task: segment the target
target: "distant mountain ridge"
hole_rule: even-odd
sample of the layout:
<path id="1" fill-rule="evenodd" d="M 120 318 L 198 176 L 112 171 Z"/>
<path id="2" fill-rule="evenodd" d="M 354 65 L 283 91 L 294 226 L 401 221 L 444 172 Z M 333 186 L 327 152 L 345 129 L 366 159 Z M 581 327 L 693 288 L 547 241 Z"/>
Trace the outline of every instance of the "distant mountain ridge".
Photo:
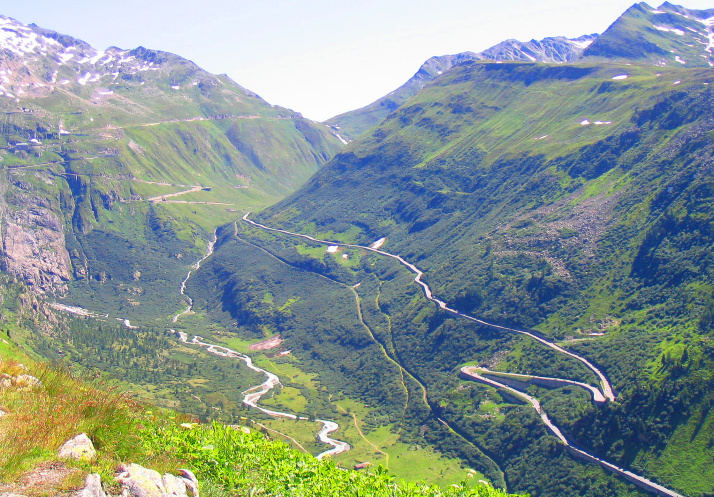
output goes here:
<path id="1" fill-rule="evenodd" d="M 535 329 L 600 366 L 617 391 L 617 404 L 603 409 L 563 391 L 541 401 L 543 412 L 552 413 L 578 444 L 684 496 L 707 495 L 714 493 L 714 472 L 709 462 L 714 455 L 714 341 L 714 210 L 714 88 L 712 10 L 695 11 L 665 4 L 656 9 L 639 3 L 628 10 L 575 59 L 565 64 L 458 60 L 372 128 L 360 135 L 295 193 L 253 217 L 255 221 L 277 229 L 362 247 L 380 240 L 381 249 L 409 261 L 444 304 L 482 320 L 517 329 Z M 308 262 L 304 246 L 291 246 L 278 231 L 273 242 L 247 233 L 248 240 L 304 269 L 335 276 L 358 267 L 343 284 L 356 286 L 361 302 L 376 302 L 375 316 L 388 315 L 375 337 L 407 371 L 417 371 L 440 418 L 489 456 L 511 490 L 549 497 L 641 495 L 592 470 L 549 446 L 550 438 L 512 410 L 499 419 L 477 408 L 485 399 L 450 380 L 462 364 L 480 364 L 496 371 L 591 380 L 534 347 L 511 342 L 499 331 L 463 328 L 457 318 L 428 301 L 420 305 L 421 290 L 411 276 L 399 292 L 389 290 L 399 273 L 378 263 L 347 264 L 340 255 L 316 248 Z M 266 289 L 230 282 L 237 311 L 248 313 Z M 320 339 L 311 325 L 289 329 L 302 335 L 292 348 L 295 354 L 304 339 L 328 342 L 333 325 Z M 357 368 L 344 376 L 354 384 L 374 384 L 368 368 Z M 350 357 L 345 339 L 325 364 Z M 244 247 L 225 245 L 215 252 L 228 261 Z M 348 261 L 369 256 L 345 249 Z M 484 463 L 478 470 L 494 475 Z M 303 357 L 315 357 L 306 346 Z M 464 458 L 472 450 L 463 443 Z M 224 301 L 214 297 L 216 310 Z M 442 71 L 435 62 L 428 70 Z M 383 379 L 387 369 L 376 367 Z"/>
<path id="2" fill-rule="evenodd" d="M 701 10 L 689 9 L 666 2 L 655 9 L 643 2 L 632 6 L 621 16 L 596 40 L 581 54 L 583 59 L 595 57 L 611 59 L 622 59 L 647 61 L 659 66 L 678 64 L 697 67 L 714 67 L 714 30 L 714 9 Z"/>
<path id="3" fill-rule="evenodd" d="M 509 39 L 478 53 L 470 52 L 432 57 L 424 63 L 414 76 L 399 88 L 365 107 L 344 113 L 329 119 L 325 123 L 338 129 L 342 136 L 352 139 L 380 122 L 391 112 L 411 98 L 426 85 L 449 69 L 466 61 L 486 61 L 538 63 L 567 63 L 601 59 L 646 61 L 661 66 L 677 64 L 699 67 L 709 67 L 714 65 L 714 9 L 701 10 L 689 9 L 666 2 L 655 9 L 643 2 L 632 5 L 602 35 L 592 34 L 575 38 L 553 37 L 525 42 Z"/>
<path id="4" fill-rule="evenodd" d="M 171 53 L 139 47 L 129 50 L 124 50 L 114 46 L 99 51 L 82 40 L 31 24 L 26 25 L 6 16 L 0 16 L 0 78 L 2 82 L 0 89 L 6 98 L 21 98 L 41 97 L 60 87 L 88 86 L 93 87 L 104 86 L 109 87 L 133 82 L 138 83 L 165 78 L 166 88 L 179 89 L 181 85 L 206 87 L 222 85 L 221 78 L 203 70 L 193 62 Z M 241 88 L 246 97 L 265 103 L 257 94 Z"/>
<path id="5" fill-rule="evenodd" d="M 180 259 L 202 244 L 218 223 L 227 222 L 239 209 L 266 205 L 294 190 L 342 147 L 342 143 L 328 127 L 303 118 L 299 113 L 270 104 L 224 75 L 214 75 L 179 55 L 143 47 L 127 50 L 115 47 L 99 50 L 73 37 L 0 15 L 0 217 L 3 227 L 0 260 L 1 267 L 40 292 L 67 295 L 75 284 L 89 298 L 96 291 L 121 292 L 107 300 L 137 311 L 155 283 L 155 298 L 163 297 L 159 282 L 168 277 L 180 278 L 185 264 Z M 140 244 L 145 257 L 138 261 L 131 251 Z M 129 295 L 126 285 L 136 280 L 135 296 Z"/>
<path id="6" fill-rule="evenodd" d="M 525 42 L 509 39 L 479 53 L 470 52 L 430 57 L 406 83 L 394 91 L 363 108 L 347 112 L 329 119 L 325 123 L 337 129 L 342 136 L 352 139 L 367 129 L 378 124 L 391 112 L 400 106 L 413 96 L 427 84 L 446 71 L 466 61 L 478 60 L 559 63 L 568 62 L 576 58 L 596 39 L 597 35 L 593 34 L 571 39 L 564 37 L 553 37 Z"/>

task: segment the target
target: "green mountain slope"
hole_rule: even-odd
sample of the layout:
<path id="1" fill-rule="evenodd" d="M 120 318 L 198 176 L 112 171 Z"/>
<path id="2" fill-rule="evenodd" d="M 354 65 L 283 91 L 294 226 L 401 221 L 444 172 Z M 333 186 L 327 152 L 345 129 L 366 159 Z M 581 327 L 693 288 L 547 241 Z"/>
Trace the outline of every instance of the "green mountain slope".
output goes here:
<path id="1" fill-rule="evenodd" d="M 404 85 L 367 106 L 328 119 L 325 123 L 333 127 L 343 136 L 352 139 L 383 121 L 385 117 L 415 95 L 427 84 L 449 69 L 466 61 L 484 60 L 501 61 L 544 62 L 567 62 L 579 57 L 583 51 L 598 35 L 587 35 L 574 39 L 562 37 L 555 37 L 525 42 L 509 39 L 480 53 L 464 52 L 458 54 L 430 57 Z"/>
<path id="2" fill-rule="evenodd" d="M 245 353 L 281 380 L 263 405 L 307 418 L 308 422 L 262 419 L 266 426 L 317 453 L 311 419 L 336 420 L 353 451 L 334 456 L 343 466 L 375 461 L 411 474 L 428 470 L 430 480 L 449 483 L 443 468 L 460 463 L 502 488 L 544 496 L 641 496 L 644 492 L 600 467 L 574 458 L 525 397 L 459 378 L 461 366 L 477 365 L 501 372 L 574 380 L 595 388 L 602 385 L 594 371 L 603 370 L 617 394 L 616 402 L 594 403 L 586 388 L 530 382 L 522 385 L 574 445 L 687 496 L 714 492 L 712 393 L 712 219 L 712 69 L 678 61 L 708 53 L 708 44 L 688 53 L 687 26 L 708 37 L 707 11 L 690 11 L 666 4 L 657 9 L 631 8 L 584 59 L 566 64 L 460 62 L 393 107 L 381 123 L 349 145 L 320 170 L 340 142 L 329 129 L 267 104 L 223 78 L 200 80 L 190 64 L 157 52 L 108 50 L 101 54 L 55 33 L 55 59 L 32 74 L 43 74 L 42 87 L 27 79 L 11 88 L 5 127 L 4 267 L 43 292 L 69 295 L 65 302 L 94 310 L 96 321 L 60 317 L 28 293 L 18 293 L 23 316 L 38 332 L 28 340 L 44 355 L 117 375 L 149 397 L 199 415 L 234 422 L 250 413 L 266 419 L 245 403 L 245 391 L 261 380 L 232 356 L 212 355 L 176 337 L 196 334 Z M 254 217 L 264 224 L 343 243 L 338 245 L 265 229 L 239 219 L 239 213 L 260 208 L 294 188 L 315 169 L 316 174 L 295 193 Z M 185 274 L 217 224 L 215 251 L 189 279 Z M 193 313 L 172 322 L 167 318 L 185 306 L 183 291 L 193 300 Z M 279 341 L 277 349 L 250 349 L 268 337 Z M 73 62 L 67 46 L 87 51 Z M 394 257 L 364 248 L 376 242 Z M 16 66 L 5 77 L 30 78 Z M 507 327 L 534 329 L 530 338 Z M 622 46 L 646 48 L 622 55 Z M 415 284 L 419 269 L 428 288 Z"/>
<path id="3" fill-rule="evenodd" d="M 189 469 L 196 475 L 200 494 L 222 496 L 247 494 L 329 496 L 338 491 L 340 495 L 419 496 L 506 497 L 505 493 L 484 484 L 469 484 L 465 481 L 446 490 L 425 485 L 397 484 L 394 477 L 382 468 L 360 472 L 338 468 L 331 460 L 319 461 L 259 432 L 259 425 L 244 418 L 242 426 L 202 425 L 187 416 L 139 403 L 103 384 L 74 377 L 67 371 L 32 361 L 19 350 L 5 329 L 0 334 L 0 373 L 4 382 L 0 392 L 0 403 L 3 409 L 0 418 L 0 487 L 5 493 L 22 491 L 31 495 L 69 495 L 81 492 L 87 473 L 98 473 L 109 492 L 117 491 L 116 468 L 121 464 L 139 463 L 148 468 L 174 474 L 180 467 Z M 59 458 L 56 449 L 80 432 L 88 436 L 97 452 L 91 460 L 77 461 Z M 138 479 L 132 492 L 150 491 L 151 485 Z"/>
<path id="4" fill-rule="evenodd" d="M 621 58 L 639 60 L 646 60 L 659 66 L 678 65 L 709 67 L 714 63 L 712 48 L 711 27 L 713 23 L 714 9 L 704 10 L 696 10 L 688 9 L 666 2 L 659 7 L 654 9 L 642 1 L 632 6 L 591 45 L 582 54 L 583 58 L 592 57 Z"/>
<path id="5" fill-rule="evenodd" d="M 469 52 L 433 57 L 426 61 L 415 75 L 399 88 L 369 105 L 334 117 L 326 121 L 344 136 L 353 139 L 384 120 L 387 115 L 414 96 L 427 84 L 449 69 L 464 62 L 477 60 L 565 63 L 581 60 L 632 60 L 647 61 L 658 66 L 683 65 L 690 67 L 710 67 L 714 62 L 712 51 L 714 47 L 712 30 L 714 9 L 704 10 L 689 9 L 666 2 L 655 9 L 642 1 L 632 6 L 601 35 L 594 34 L 572 39 L 556 37 L 520 42 L 516 40 L 507 40 L 480 53 Z"/>
<path id="6" fill-rule="evenodd" d="M 40 292 L 67 298 L 67 303 L 141 319 L 178 310 L 184 303 L 180 295 L 165 299 L 167 288 L 175 289 L 217 225 L 228 221 L 245 209 L 268 205 L 297 188 L 343 145 L 326 127 L 305 119 L 293 111 L 271 105 L 226 77 L 208 74 L 193 63 L 174 54 L 146 49 L 124 50 L 114 47 L 101 51 L 71 37 L 1 17 L 5 35 L 0 44 L 0 144 L 3 232 L 2 268 L 24 280 Z"/>
<path id="7" fill-rule="evenodd" d="M 495 323 L 537 329 L 602 366 L 618 393 L 618 402 L 595 408 L 581 392 L 570 389 L 537 392 L 545 408 L 579 445 L 689 496 L 712 491 L 713 478 L 705 462 L 712 456 L 709 405 L 712 393 L 711 302 L 711 142 L 712 74 L 710 69 L 587 61 L 571 65 L 463 63 L 432 82 L 372 131 L 351 144 L 295 194 L 262 213 L 257 219 L 268 225 L 331 240 L 367 245 L 386 236 L 385 249 L 419 266 L 432 290 L 451 306 Z M 426 388 L 431 415 L 407 410 L 404 427 L 435 420 L 434 437 L 424 434 L 426 442 L 438 444 L 438 419 L 465 437 L 440 447 L 464 455 L 475 446 L 502 471 L 510 489 L 547 495 L 623 495 L 635 489 L 619 487 L 615 478 L 569 458 L 546 434 L 536 415 L 501 398 L 498 393 L 458 383 L 455 371 L 464 363 L 477 362 L 499 370 L 575 379 L 593 384 L 593 376 L 572 360 L 561 358 L 528 340 L 458 320 L 425 301 L 408 274 L 370 254 L 346 253 L 348 260 L 315 247 L 314 253 L 298 247 L 305 241 L 246 228 L 238 235 L 301 270 L 320 273 L 357 288 L 364 302 L 378 302 L 371 316 L 374 336 L 390 356 Z M 297 352 L 314 367 L 326 372 L 333 357 L 352 356 L 362 346 L 340 340 L 315 352 Z M 364 364 L 356 371 L 332 371 L 333 382 L 359 398 L 357 387 L 382 365 Z M 311 332 L 316 340 L 323 331 L 285 324 L 277 328 L 295 349 Z M 228 244 L 216 250 L 225 257 L 239 256 Z M 498 476 L 484 464 L 478 467 L 496 481 Z M 241 312 L 256 313 L 256 306 L 243 304 Z M 242 287 L 240 299 L 245 302 L 252 292 Z M 240 295 L 225 287 L 226 299 Z"/>

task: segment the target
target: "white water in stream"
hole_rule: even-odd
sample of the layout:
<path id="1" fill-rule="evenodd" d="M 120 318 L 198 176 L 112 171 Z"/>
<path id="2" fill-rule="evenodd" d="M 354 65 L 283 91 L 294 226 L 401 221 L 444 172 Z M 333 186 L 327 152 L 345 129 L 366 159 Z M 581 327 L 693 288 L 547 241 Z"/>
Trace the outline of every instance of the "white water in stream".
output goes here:
<path id="1" fill-rule="evenodd" d="M 177 332 L 181 342 L 205 347 L 209 353 L 222 357 L 243 360 L 249 369 L 266 375 L 266 381 L 258 385 L 251 387 L 243 392 L 243 403 L 270 416 L 303 421 L 308 421 L 308 417 L 300 417 L 294 414 L 267 409 L 259 405 L 257 401 L 271 390 L 281 384 L 278 376 L 254 365 L 250 357 L 229 348 L 204 342 L 202 337 L 196 335 L 189 341 L 186 332 Z M 345 442 L 333 439 L 327 435 L 339 430 L 339 425 L 332 421 L 316 419 L 315 421 L 323 425 L 317 436 L 318 440 L 323 443 L 332 446 L 332 448 L 317 455 L 318 459 L 339 454 L 349 450 L 350 446 Z M 172 318 L 172 322 L 176 323 L 181 316 L 190 312 L 194 302 L 185 292 L 187 283 L 194 271 L 200 269 L 201 263 L 212 255 L 217 241 L 217 233 L 214 232 L 214 239 L 208 244 L 206 255 L 196 262 L 180 285 L 180 294 L 185 296 L 189 302 L 188 307 L 183 311 Z"/>
<path id="2" fill-rule="evenodd" d="M 281 383 L 278 376 L 254 365 L 250 357 L 228 348 L 203 341 L 202 337 L 196 336 L 189 342 L 187 333 L 171 329 L 172 332 L 177 333 L 181 342 L 206 347 L 208 352 L 223 357 L 242 360 L 249 369 L 266 375 L 266 381 L 250 388 L 243 392 L 243 403 L 270 416 L 305 421 L 309 421 L 308 417 L 299 417 L 293 414 L 267 409 L 258 404 L 259 399 Z M 314 421 L 323 425 L 317 435 L 318 441 L 333 447 L 315 456 L 319 459 L 339 454 L 350 450 L 350 444 L 332 438 L 328 435 L 339 430 L 339 425 L 332 421 L 316 419 Z M 191 312 L 194 301 L 185 293 L 187 283 L 194 272 L 199 269 L 202 263 L 213 254 L 217 240 L 217 233 L 214 231 L 214 238 L 207 246 L 207 253 L 193 265 L 180 285 L 180 294 L 186 297 L 188 304 L 187 309 L 172 317 L 172 322 L 176 323 L 181 316 Z M 101 315 L 82 308 L 52 302 L 51 306 L 56 309 L 86 317 L 101 318 L 108 318 L 110 315 Z M 127 327 L 131 329 L 139 328 L 132 325 L 128 319 L 117 318 Z"/>
<path id="3" fill-rule="evenodd" d="M 212 255 L 217 241 L 217 232 L 214 232 L 214 237 L 212 241 L 207 244 L 207 253 L 193 265 L 193 269 L 188 271 L 187 275 L 181 283 L 180 288 L 180 294 L 188 299 L 188 305 L 186 309 L 173 317 L 171 322 L 176 323 L 179 317 L 192 311 L 193 301 L 185 292 L 187 283 L 194 271 L 199 269 L 202 262 Z"/>
<path id="4" fill-rule="evenodd" d="M 242 392 L 244 396 L 243 403 L 248 406 L 256 409 L 270 416 L 295 420 L 308 421 L 308 417 L 299 417 L 294 414 L 277 411 L 265 408 L 258 404 L 260 398 L 276 387 L 281 385 L 278 376 L 254 365 L 250 357 L 234 350 L 221 346 L 204 342 L 202 337 L 196 335 L 189 341 L 186 332 L 177 332 L 181 342 L 206 347 L 208 352 L 221 357 L 242 360 L 249 369 L 266 375 L 266 381 Z M 350 449 L 349 444 L 333 439 L 327 435 L 338 430 L 340 425 L 331 421 L 316 419 L 315 421 L 323 425 L 318 434 L 318 439 L 323 443 L 332 446 L 332 448 L 317 455 L 318 459 L 339 454 Z"/>
<path id="5" fill-rule="evenodd" d="M 339 242 L 322 240 L 306 235 L 269 227 L 248 219 L 250 212 L 243 216 L 242 220 L 260 229 L 299 237 L 327 245 L 350 247 L 371 251 L 398 261 L 416 275 L 414 281 L 422 287 L 425 297 L 437 304 L 440 308 L 457 316 L 493 328 L 528 336 L 549 347 L 581 362 L 597 376 L 600 382 L 600 389 L 568 380 L 561 380 L 586 389 L 593 394 L 594 400 L 604 399 L 614 401 L 615 395 L 611 385 L 604 373 L 587 359 L 556 344 L 531 331 L 507 327 L 479 319 L 451 308 L 443 301 L 435 297 L 430 287 L 421 280 L 423 272 L 400 256 L 381 250 L 375 245 L 369 247 Z M 505 390 L 527 402 L 535 409 L 550 432 L 560 440 L 574 456 L 599 464 L 604 468 L 617 474 L 643 489 L 661 496 L 674 497 L 683 497 L 682 495 L 647 479 L 597 457 L 575 446 L 568 440 L 557 426 L 553 424 L 541 407 L 540 403 L 537 399 L 506 384 L 479 374 L 478 368 L 464 367 L 461 371 L 462 375 L 500 389 Z M 505 376 L 519 376 L 500 373 Z M 384 238 L 378 242 L 384 242 Z"/>

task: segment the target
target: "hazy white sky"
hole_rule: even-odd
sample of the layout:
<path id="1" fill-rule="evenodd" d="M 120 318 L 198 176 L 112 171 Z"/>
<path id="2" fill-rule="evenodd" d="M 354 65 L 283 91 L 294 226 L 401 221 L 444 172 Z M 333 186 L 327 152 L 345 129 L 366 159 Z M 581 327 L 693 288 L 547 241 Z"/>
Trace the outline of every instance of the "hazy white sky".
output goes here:
<path id="1" fill-rule="evenodd" d="M 102 50 L 112 45 L 127 49 L 141 46 L 172 52 L 191 60 L 212 73 L 226 73 L 241 85 L 257 93 L 270 102 L 297 110 L 312 119 L 321 120 L 368 104 L 399 86 L 415 73 L 423 62 L 431 56 L 470 51 L 480 51 L 508 38 L 527 40 L 560 35 L 572 37 L 604 30 L 634 2 L 630 0 L 487 0 L 129 0 L 115 1 L 91 0 L 0 0 L 0 14 L 77 37 Z M 714 8 L 714 0 L 687 0 L 684 6 L 697 9 Z"/>

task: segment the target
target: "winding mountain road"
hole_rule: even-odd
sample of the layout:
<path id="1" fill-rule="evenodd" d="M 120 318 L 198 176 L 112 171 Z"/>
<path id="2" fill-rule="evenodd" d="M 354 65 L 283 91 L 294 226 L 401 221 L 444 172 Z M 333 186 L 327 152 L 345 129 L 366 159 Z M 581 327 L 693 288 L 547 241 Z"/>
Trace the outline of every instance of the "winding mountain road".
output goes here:
<path id="1" fill-rule="evenodd" d="M 162 201 L 165 201 L 166 198 L 169 198 L 197 192 L 202 190 L 204 186 L 198 185 L 193 185 L 189 189 L 173 193 L 165 194 L 160 195 L 146 199 L 150 202 L 154 203 Z"/>
<path id="2" fill-rule="evenodd" d="M 339 246 L 356 248 L 373 252 L 397 260 L 415 274 L 414 281 L 421 286 L 426 298 L 434 302 L 442 309 L 458 317 L 470 320 L 492 328 L 528 336 L 554 350 L 574 358 L 582 363 L 598 377 L 600 384 L 600 389 L 578 382 L 554 378 L 536 377 L 541 379 L 558 381 L 583 388 L 591 393 L 595 402 L 614 401 L 616 397 L 613 388 L 603 372 L 587 359 L 546 339 L 535 332 L 491 323 L 451 308 L 443 301 L 434 296 L 430 287 L 422 280 L 423 272 L 400 256 L 376 248 L 340 242 L 323 240 L 307 235 L 269 227 L 249 219 L 250 211 L 243 216 L 243 221 L 263 230 L 281 233 L 291 236 L 298 237 L 330 246 Z M 599 464 L 604 468 L 621 476 L 644 490 L 666 497 L 685 497 L 680 494 L 595 456 L 573 445 L 562 432 L 549 418 L 543 410 L 539 401 L 535 398 L 508 385 L 483 375 L 488 371 L 481 368 L 468 366 L 461 369 L 462 377 L 480 382 L 508 392 L 530 404 L 539 415 L 550 433 L 557 437 L 567 448 L 570 453 L 576 457 Z M 498 372 L 498 375 L 516 377 L 525 375 L 516 375 Z"/>
<path id="3" fill-rule="evenodd" d="M 430 287 L 420 279 L 425 274 L 413 264 L 407 261 L 400 256 L 375 248 L 347 243 L 322 240 L 306 235 L 269 227 L 248 219 L 250 212 L 242 216 L 244 221 L 263 230 L 278 232 L 307 239 L 318 243 L 363 249 L 397 260 L 415 274 L 414 281 L 422 287 L 425 297 L 434 302 L 442 309 L 462 318 L 470 320 L 486 326 L 505 331 L 526 335 L 559 352 L 577 359 L 598 376 L 603 395 L 610 401 L 615 400 L 615 395 L 609 380 L 598 368 L 585 358 L 573 352 L 567 350 L 557 344 L 546 339 L 535 332 L 509 327 L 488 322 L 451 308 L 443 301 L 435 297 Z"/>
<path id="4" fill-rule="evenodd" d="M 469 367 L 478 373 L 492 377 L 509 379 L 524 383 L 528 383 L 539 384 L 545 386 L 554 386 L 558 387 L 567 386 L 576 386 L 590 392 L 595 403 L 602 404 L 609 400 L 604 396 L 600 390 L 592 386 L 581 382 L 565 379 L 548 377 L 491 371 L 483 367 Z"/>

